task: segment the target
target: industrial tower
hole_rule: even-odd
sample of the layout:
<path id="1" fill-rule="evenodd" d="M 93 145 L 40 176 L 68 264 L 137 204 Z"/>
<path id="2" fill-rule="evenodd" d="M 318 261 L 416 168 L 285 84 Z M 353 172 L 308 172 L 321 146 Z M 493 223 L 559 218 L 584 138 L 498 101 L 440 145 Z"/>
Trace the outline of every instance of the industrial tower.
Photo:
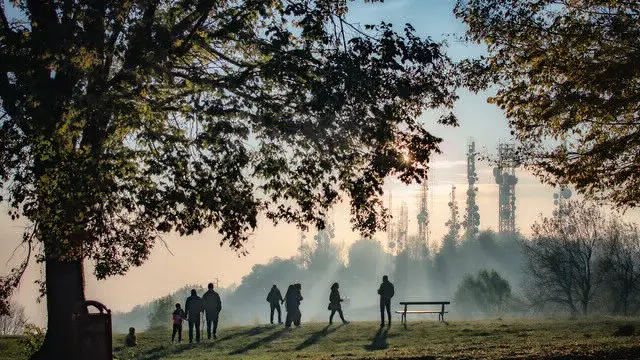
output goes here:
<path id="1" fill-rule="evenodd" d="M 444 224 L 449 228 L 449 232 L 447 236 L 451 237 L 452 239 L 457 240 L 461 226 L 458 219 L 458 208 L 455 197 L 455 192 L 456 188 L 455 185 L 452 185 L 452 189 L 450 195 L 450 200 L 448 204 L 450 211 L 450 219 Z"/>
<path id="2" fill-rule="evenodd" d="M 516 208 L 515 204 L 516 198 L 515 193 L 515 189 L 518 179 L 515 175 L 515 170 L 518 165 L 516 150 L 513 144 L 503 143 L 499 143 L 498 148 L 498 155 L 497 166 L 493 168 L 493 173 L 496 183 L 499 187 L 499 206 L 498 210 L 499 214 L 499 232 L 503 234 L 510 234 L 515 233 L 515 229 Z"/>
<path id="3" fill-rule="evenodd" d="M 565 203 L 572 195 L 571 190 L 564 185 L 560 185 L 559 190 L 553 194 L 554 202 L 554 209 L 553 213 L 554 217 L 562 218 L 563 216 L 567 215 L 567 210 L 565 207 Z"/>
<path id="4" fill-rule="evenodd" d="M 407 245 L 408 237 L 408 207 L 406 203 L 407 202 L 403 202 L 401 206 L 400 213 L 396 226 L 396 232 L 397 252 L 399 253 L 406 249 Z"/>
<path id="5" fill-rule="evenodd" d="M 477 154 L 475 150 L 475 143 L 473 139 L 469 139 L 468 143 L 467 158 L 467 177 L 468 181 L 467 200 L 467 205 L 465 217 L 462 224 L 465 230 L 465 235 L 468 240 L 474 237 L 478 234 L 480 221 L 479 211 L 479 207 L 476 202 L 476 196 L 478 189 L 475 185 L 478 179 L 476 171 L 475 161 L 475 157 Z"/>
<path id="6" fill-rule="evenodd" d="M 388 206 L 389 214 L 391 215 L 388 221 L 387 226 L 387 245 L 390 251 L 393 252 L 395 251 L 396 243 L 395 231 L 396 231 L 395 225 L 393 219 L 393 212 L 392 195 L 390 190 L 389 195 Z"/>
<path id="7" fill-rule="evenodd" d="M 428 249 L 430 249 L 429 218 L 428 204 L 428 200 L 429 188 L 428 183 L 426 180 L 422 183 L 419 198 L 419 207 L 417 216 L 418 228 L 418 240 L 424 244 L 425 244 Z"/>

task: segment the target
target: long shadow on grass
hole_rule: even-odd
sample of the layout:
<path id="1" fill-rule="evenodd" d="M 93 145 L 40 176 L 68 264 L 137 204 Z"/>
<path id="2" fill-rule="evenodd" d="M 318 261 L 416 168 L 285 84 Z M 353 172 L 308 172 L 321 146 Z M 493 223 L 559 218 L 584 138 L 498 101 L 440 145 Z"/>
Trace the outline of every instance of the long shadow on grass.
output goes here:
<path id="1" fill-rule="evenodd" d="M 330 325 L 325 326 L 324 328 L 317 332 L 313 334 L 306 340 L 295 348 L 297 350 L 301 350 L 306 348 L 317 343 L 324 337 L 334 332 L 339 328 L 345 325 L 343 323 L 335 328 L 329 330 Z"/>
<path id="2" fill-rule="evenodd" d="M 158 346 L 151 349 L 144 354 L 140 354 L 136 359 L 141 360 L 157 360 L 162 359 L 170 355 L 175 355 L 194 348 L 199 345 L 195 344 L 181 344 L 176 346 Z"/>
<path id="3" fill-rule="evenodd" d="M 382 328 L 380 328 L 377 332 L 372 340 L 371 344 L 365 346 L 365 349 L 369 351 L 383 350 L 388 348 L 387 336 L 388 334 L 388 329 Z"/>
<path id="4" fill-rule="evenodd" d="M 257 348 L 265 344 L 275 340 L 282 336 L 285 333 L 291 330 L 287 328 L 285 328 L 275 332 L 268 336 L 260 339 L 252 343 L 251 343 L 244 347 L 233 351 L 228 354 L 233 355 L 243 354 L 249 351 Z"/>
<path id="5" fill-rule="evenodd" d="M 236 332 L 225 336 L 218 339 L 216 342 L 218 342 L 230 340 L 236 337 L 249 336 L 253 336 L 258 335 L 272 328 L 274 328 L 273 324 L 272 326 L 257 326 L 253 328 L 242 331 Z"/>

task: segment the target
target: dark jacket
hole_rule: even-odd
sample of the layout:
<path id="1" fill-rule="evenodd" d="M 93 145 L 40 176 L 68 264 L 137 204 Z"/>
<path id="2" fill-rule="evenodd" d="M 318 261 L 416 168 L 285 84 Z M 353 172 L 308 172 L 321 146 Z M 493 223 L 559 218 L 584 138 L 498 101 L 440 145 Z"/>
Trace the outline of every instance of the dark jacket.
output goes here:
<path id="1" fill-rule="evenodd" d="M 176 309 L 172 314 L 172 316 L 173 324 L 180 325 L 182 324 L 183 319 L 187 318 L 186 317 L 184 310 L 180 309 Z"/>
<path id="2" fill-rule="evenodd" d="M 193 296 L 189 296 L 186 300 L 184 309 L 186 314 L 190 319 L 194 319 L 200 316 L 200 314 L 204 309 L 204 302 L 199 296 L 195 295 Z"/>
<path id="3" fill-rule="evenodd" d="M 209 314 L 215 313 L 219 313 L 222 308 L 221 303 L 221 299 L 218 293 L 211 289 L 204 293 L 202 298 L 204 302 L 204 310 Z"/>
<path id="4" fill-rule="evenodd" d="M 395 293 L 393 284 L 391 282 L 387 281 L 388 282 L 382 282 L 379 289 L 378 288 L 378 293 L 380 296 L 381 300 L 389 300 L 393 297 Z"/>
<path id="5" fill-rule="evenodd" d="M 340 304 L 340 302 L 342 302 L 339 291 L 338 289 L 332 289 L 329 297 L 330 303 L 335 304 Z"/>
<path id="6" fill-rule="evenodd" d="M 286 306 L 286 307 L 288 311 L 292 310 L 297 309 L 302 299 L 302 296 L 301 296 L 296 288 L 292 286 L 290 286 L 285 296 Z"/>
<path id="7" fill-rule="evenodd" d="M 275 288 L 275 289 L 272 288 L 268 295 L 266 301 L 273 305 L 278 305 L 278 303 L 284 300 L 281 293 L 279 289 Z"/>

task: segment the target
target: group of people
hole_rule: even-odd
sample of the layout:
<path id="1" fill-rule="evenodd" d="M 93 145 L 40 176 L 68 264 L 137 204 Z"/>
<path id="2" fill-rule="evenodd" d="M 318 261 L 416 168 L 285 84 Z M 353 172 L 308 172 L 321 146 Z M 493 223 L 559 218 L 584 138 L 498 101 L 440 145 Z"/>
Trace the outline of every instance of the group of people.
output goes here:
<path id="1" fill-rule="evenodd" d="M 172 314 L 173 328 L 171 341 L 174 342 L 177 334 L 179 343 L 182 341 L 182 324 L 184 320 L 188 321 L 189 334 L 189 343 L 193 343 L 193 332 L 195 327 L 195 333 L 196 342 L 200 343 L 200 332 L 201 317 L 203 312 L 205 317 L 207 330 L 207 339 L 217 339 L 217 331 L 219 319 L 219 315 L 222 309 L 222 303 L 219 294 L 215 291 L 212 283 L 208 283 L 208 290 L 204 293 L 202 297 L 199 297 L 195 289 L 191 289 L 191 294 L 186 300 L 185 305 L 183 310 L 180 303 L 176 303 L 174 312 Z"/>
<path id="2" fill-rule="evenodd" d="M 273 285 L 266 299 L 270 306 L 270 323 L 274 325 L 274 315 L 276 311 L 278 315 L 278 324 L 282 324 L 282 316 L 281 305 L 286 303 L 285 307 L 287 312 L 285 324 L 285 327 L 290 327 L 292 323 L 298 328 L 301 323 L 301 317 L 300 304 L 303 299 L 302 294 L 302 287 L 300 283 L 289 285 L 284 299 L 277 285 Z M 380 298 L 381 327 L 385 326 L 385 311 L 386 309 L 389 327 L 391 324 L 391 299 L 395 293 L 393 284 L 388 280 L 388 276 L 385 275 L 378 291 Z M 338 283 L 334 283 L 331 287 L 328 310 L 330 311 L 329 324 L 333 324 L 333 318 L 337 312 L 340 318 L 344 325 L 349 323 L 345 318 L 342 309 L 342 302 L 345 300 L 340 296 Z"/>
<path id="3" fill-rule="evenodd" d="M 182 342 L 182 321 L 188 321 L 189 333 L 189 343 L 193 343 L 193 332 L 195 327 L 195 342 L 200 343 L 200 328 L 202 312 L 205 316 L 208 339 L 217 339 L 217 332 L 219 317 L 222 307 L 221 297 L 214 289 L 213 283 L 208 283 L 208 289 L 202 297 L 198 296 L 196 290 L 191 290 L 191 295 L 187 298 L 183 310 L 180 303 L 175 304 L 175 310 L 172 314 L 173 328 L 171 341 L 174 342 L 177 334 L 178 342 Z M 285 327 L 291 327 L 292 323 L 298 328 L 301 324 L 302 315 L 300 309 L 300 305 L 303 299 L 302 294 L 302 287 L 300 283 L 289 285 L 284 298 L 276 285 L 273 285 L 266 299 L 270 306 L 270 322 L 274 325 L 274 313 L 278 312 L 278 324 L 282 324 L 282 315 L 281 304 L 285 304 L 286 313 Z M 391 324 L 391 299 L 395 293 L 393 284 L 388 280 L 388 276 L 385 275 L 378 291 L 380 298 L 381 327 L 385 327 L 385 310 L 387 314 L 389 327 Z M 333 324 L 333 318 L 337 312 L 344 325 L 350 323 L 345 319 L 342 309 L 342 304 L 344 300 L 340 295 L 338 283 L 334 283 L 330 290 L 328 310 L 330 311 L 329 324 Z M 129 346 L 136 346 L 135 329 L 131 328 L 125 342 Z"/>

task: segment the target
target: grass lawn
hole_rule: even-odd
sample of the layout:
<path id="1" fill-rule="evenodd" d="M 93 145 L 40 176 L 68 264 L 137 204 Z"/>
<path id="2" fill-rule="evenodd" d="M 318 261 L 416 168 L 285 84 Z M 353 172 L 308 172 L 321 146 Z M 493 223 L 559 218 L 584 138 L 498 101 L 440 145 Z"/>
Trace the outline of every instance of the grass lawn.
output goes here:
<path id="1" fill-rule="evenodd" d="M 622 319 L 605 317 L 572 320 L 533 319 L 515 319 L 472 321 L 452 321 L 447 325 L 431 321 L 410 321 L 406 330 L 398 323 L 387 331 L 381 331 L 375 322 L 358 322 L 343 326 L 334 324 L 331 328 L 319 323 L 304 324 L 301 328 L 286 330 L 281 326 L 267 326 L 227 328 L 219 331 L 219 341 L 204 340 L 199 344 L 170 344 L 170 330 L 151 331 L 138 334 L 138 347 L 132 349 L 121 346 L 124 335 L 114 336 L 114 354 L 119 359 L 202 359 L 347 359 L 537 359 L 640 359 L 640 336 L 622 337 L 612 336 L 618 326 L 631 323 L 640 331 L 640 319 Z M 4 345 L 0 345 L 0 359 L 20 360 L 18 356 L 5 354 Z M 0 339 L 0 344 L 7 344 L 6 339 Z"/>
<path id="2" fill-rule="evenodd" d="M 138 336 L 139 346 L 136 350 L 122 348 L 122 336 L 117 337 L 115 351 L 119 359 L 214 359 L 227 358 L 250 359 L 380 359 L 419 359 L 476 358 L 505 359 L 580 358 L 603 359 L 640 358 L 640 337 L 616 337 L 612 334 L 622 324 L 631 323 L 640 330 L 640 320 L 605 318 L 590 318 L 571 320 L 519 320 L 452 321 L 448 325 L 430 321 L 410 321 L 407 330 L 397 323 L 388 331 L 379 332 L 378 323 L 370 322 L 351 323 L 345 326 L 320 324 L 304 324 L 301 328 L 286 330 L 280 326 L 264 326 L 221 329 L 218 341 L 212 342 L 205 340 L 199 344 L 189 344 L 173 345 L 168 342 L 170 334 L 169 330 L 142 333 Z"/>

